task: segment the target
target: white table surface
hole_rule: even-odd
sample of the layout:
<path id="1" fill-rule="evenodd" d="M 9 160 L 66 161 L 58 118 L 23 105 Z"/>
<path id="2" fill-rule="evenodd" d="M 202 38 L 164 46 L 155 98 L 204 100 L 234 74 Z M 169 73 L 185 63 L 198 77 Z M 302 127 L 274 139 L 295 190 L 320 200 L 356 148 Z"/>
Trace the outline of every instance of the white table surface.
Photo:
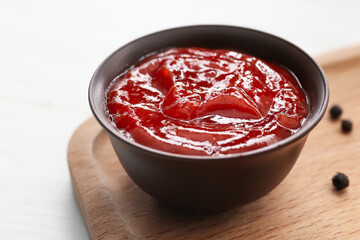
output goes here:
<path id="1" fill-rule="evenodd" d="M 332 0 L 282 1 L 281 0 L 263 1 L 204 1 L 187 0 L 175 1 L 85 1 L 0 0 L 0 105 L 1 109 L 0 142 L 0 239 L 89 239 L 88 235 L 72 191 L 66 156 L 68 142 L 74 130 L 91 115 L 87 100 L 87 87 L 92 74 L 103 59 L 113 51 L 124 44 L 138 37 L 155 31 L 178 26 L 198 24 L 227 24 L 249 27 L 265 31 L 282 37 L 294 43 L 312 55 L 315 55 L 339 48 L 360 44 L 360 1 Z"/>

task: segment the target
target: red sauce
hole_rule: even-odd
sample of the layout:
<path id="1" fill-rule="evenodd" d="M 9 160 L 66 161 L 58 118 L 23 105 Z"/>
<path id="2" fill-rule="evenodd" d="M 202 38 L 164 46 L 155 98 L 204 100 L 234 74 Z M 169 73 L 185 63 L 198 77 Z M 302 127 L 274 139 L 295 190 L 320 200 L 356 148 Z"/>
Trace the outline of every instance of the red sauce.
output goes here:
<path id="1" fill-rule="evenodd" d="M 279 141 L 297 132 L 306 119 L 308 111 L 307 99 L 295 77 L 287 70 L 277 65 L 269 63 L 250 55 L 238 52 L 226 50 L 214 50 L 198 48 L 174 48 L 145 58 L 124 74 L 114 79 L 109 88 L 107 95 L 107 105 L 109 117 L 123 135 L 132 140 L 149 147 L 173 153 L 196 155 L 219 155 L 243 152 L 260 148 Z"/>

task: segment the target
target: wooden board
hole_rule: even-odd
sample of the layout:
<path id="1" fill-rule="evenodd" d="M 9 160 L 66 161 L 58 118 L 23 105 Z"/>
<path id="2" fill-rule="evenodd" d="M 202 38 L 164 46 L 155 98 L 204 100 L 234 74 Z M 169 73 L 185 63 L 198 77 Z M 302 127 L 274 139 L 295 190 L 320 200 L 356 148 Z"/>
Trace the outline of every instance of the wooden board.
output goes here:
<path id="1" fill-rule="evenodd" d="M 355 127 L 350 134 L 343 134 L 340 129 L 341 122 L 330 120 L 328 112 L 310 135 L 301 155 L 292 171 L 278 187 L 263 198 L 241 207 L 217 214 L 198 214 L 178 211 L 161 205 L 137 187 L 129 178 L 121 166 L 113 150 L 106 134 L 93 118 L 82 124 L 74 134 L 69 144 L 68 159 L 74 191 L 90 235 L 92 239 L 237 239 L 360 239 L 360 100 L 360 46 L 327 54 L 318 58 L 328 78 L 330 86 L 330 106 L 336 103 L 343 107 L 343 118 L 351 119 Z M 334 191 L 330 180 L 338 170 L 347 174 L 350 180 L 350 186 L 342 192 Z"/>

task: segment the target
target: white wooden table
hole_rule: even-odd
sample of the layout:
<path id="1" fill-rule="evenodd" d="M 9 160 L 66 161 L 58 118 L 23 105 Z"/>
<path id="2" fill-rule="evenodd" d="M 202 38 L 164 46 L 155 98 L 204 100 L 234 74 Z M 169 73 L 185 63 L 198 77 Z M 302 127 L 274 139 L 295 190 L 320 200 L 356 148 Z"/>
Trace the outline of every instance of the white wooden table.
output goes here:
<path id="1" fill-rule="evenodd" d="M 312 55 L 316 55 L 335 49 L 360 44 L 360 1 L 332 1 L 324 0 L 295 2 L 282 0 L 262 1 L 196 1 L 192 0 L 172 1 L 91 1 L 47 1 L 43 0 L 23 1 L 0 0 L 0 122 L 0 239 L 89 239 L 88 235 L 72 192 L 66 158 L 68 140 L 75 128 L 91 115 L 87 100 L 87 87 L 92 74 L 103 59 L 113 51 L 124 44 L 138 37 L 155 31 L 178 26 L 200 24 L 225 24 L 249 27 L 265 31 L 282 37 L 296 44 Z"/>

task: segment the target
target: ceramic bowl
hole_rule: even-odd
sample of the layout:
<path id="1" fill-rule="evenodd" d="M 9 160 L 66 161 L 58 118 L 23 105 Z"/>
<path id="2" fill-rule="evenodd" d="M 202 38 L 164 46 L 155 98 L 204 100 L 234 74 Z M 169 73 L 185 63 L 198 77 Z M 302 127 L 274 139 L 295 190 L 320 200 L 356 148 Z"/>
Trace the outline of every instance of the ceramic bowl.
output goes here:
<path id="1" fill-rule="evenodd" d="M 132 180 L 142 189 L 153 197 L 166 204 L 181 208 L 202 211 L 218 211 L 241 205 L 260 198 L 275 188 L 287 175 L 295 163 L 304 145 L 308 135 L 321 119 L 327 106 L 329 94 L 327 80 L 320 66 L 305 52 L 293 44 L 276 36 L 256 30 L 232 26 L 208 25 L 201 25 L 176 28 L 157 32 L 135 40 L 118 49 L 105 60 L 101 64 L 92 77 L 89 88 L 89 100 L 92 111 L 96 119 L 108 134 L 114 149 L 122 165 Z M 306 122 L 298 132 L 287 138 L 269 146 L 247 152 L 221 156 L 195 156 L 174 154 L 146 147 L 131 141 L 121 135 L 109 120 L 105 108 L 105 93 L 111 81 L 117 76 L 134 64 L 145 55 L 172 47 L 197 47 L 235 50 L 253 55 L 262 59 L 282 65 L 294 73 L 300 82 L 309 99 L 309 115 Z"/>

